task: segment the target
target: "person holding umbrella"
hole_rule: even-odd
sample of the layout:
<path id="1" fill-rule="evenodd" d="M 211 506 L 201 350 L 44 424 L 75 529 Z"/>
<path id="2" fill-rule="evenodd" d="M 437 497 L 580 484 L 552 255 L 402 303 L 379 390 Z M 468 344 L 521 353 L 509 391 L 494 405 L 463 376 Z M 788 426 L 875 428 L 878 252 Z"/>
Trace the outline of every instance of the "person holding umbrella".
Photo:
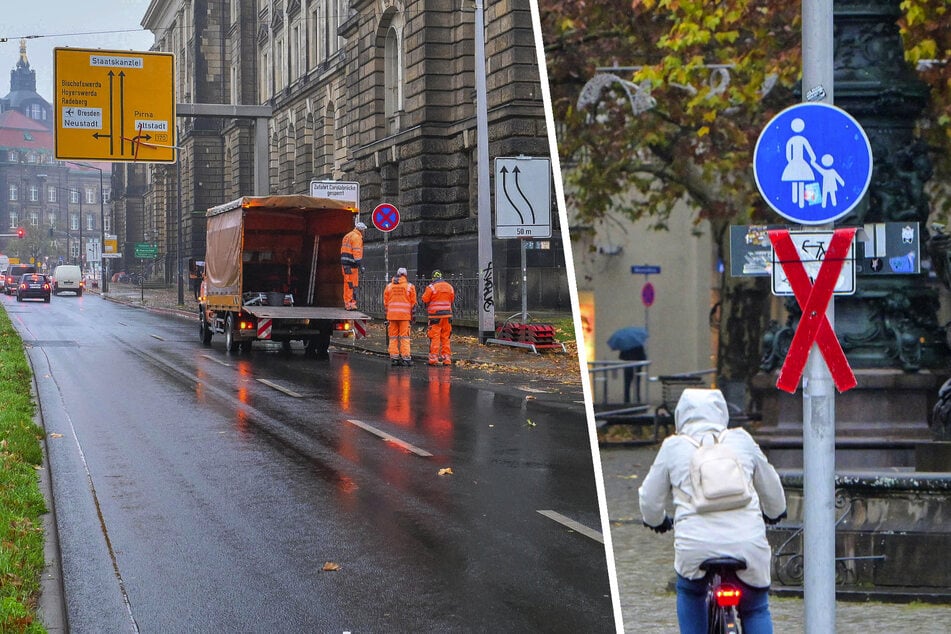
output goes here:
<path id="1" fill-rule="evenodd" d="M 609 337 L 607 344 L 613 350 L 619 351 L 619 359 L 623 361 L 647 361 L 645 345 L 649 335 L 645 328 L 630 326 L 616 331 Z M 633 366 L 623 367 L 623 385 L 624 403 L 631 403 L 631 386 L 633 382 L 635 389 L 635 402 L 641 402 L 640 378 L 638 374 L 634 382 L 637 367 Z"/>

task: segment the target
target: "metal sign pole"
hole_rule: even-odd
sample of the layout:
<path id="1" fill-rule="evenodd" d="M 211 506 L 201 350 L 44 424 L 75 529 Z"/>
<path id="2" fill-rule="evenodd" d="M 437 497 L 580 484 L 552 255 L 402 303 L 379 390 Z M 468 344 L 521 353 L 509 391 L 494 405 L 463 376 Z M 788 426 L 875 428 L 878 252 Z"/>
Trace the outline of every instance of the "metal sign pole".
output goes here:
<path id="1" fill-rule="evenodd" d="M 526 325 L 528 316 L 527 309 L 527 243 L 525 239 L 520 241 L 521 245 L 521 263 L 522 285 L 522 289 L 521 306 L 522 308 L 521 323 Z"/>
<path id="2" fill-rule="evenodd" d="M 811 348 L 803 380 L 803 525 L 805 633 L 810 634 L 833 634 L 835 630 L 835 508 L 834 504 L 835 452 L 835 396 L 830 371 L 815 344 Z M 833 103 L 833 0 L 802 0 L 803 99 Z M 829 302 L 826 312 L 829 323 L 834 327 L 834 298 Z"/>
<path id="3" fill-rule="evenodd" d="M 484 0 L 475 0 L 474 47 L 474 63 L 476 98 L 476 117 L 478 234 L 478 254 L 479 274 L 482 283 L 479 316 L 479 336 L 482 344 L 495 334 L 495 310 L 494 299 L 495 295 L 492 238 L 489 150 L 488 145 L 487 91 L 486 78 Z"/>

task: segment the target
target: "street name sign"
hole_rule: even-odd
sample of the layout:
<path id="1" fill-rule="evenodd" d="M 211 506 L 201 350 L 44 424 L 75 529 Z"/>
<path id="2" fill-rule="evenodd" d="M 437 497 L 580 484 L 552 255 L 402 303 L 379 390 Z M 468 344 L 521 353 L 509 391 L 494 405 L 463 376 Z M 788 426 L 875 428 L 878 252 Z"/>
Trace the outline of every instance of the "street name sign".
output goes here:
<path id="1" fill-rule="evenodd" d="M 765 126 L 755 146 L 753 164 L 755 181 L 764 200 L 779 214 L 790 221 L 807 225 L 827 224 L 846 216 L 860 203 L 868 189 L 872 174 L 872 152 L 868 138 L 860 124 L 844 110 L 825 103 L 801 103 L 781 111 Z"/>
<path id="2" fill-rule="evenodd" d="M 175 142 L 174 55 L 166 52 L 144 52 L 70 48 L 54 48 L 54 91 L 55 157 L 60 160 L 84 160 L 171 163 L 176 161 Z"/>
<path id="3" fill-rule="evenodd" d="M 158 246 L 150 243 L 135 243 L 134 248 L 134 257 L 138 259 L 155 259 L 158 255 Z"/>
<path id="4" fill-rule="evenodd" d="M 814 342 L 825 360 L 837 390 L 843 392 L 856 386 L 857 382 L 827 316 L 827 308 L 832 300 L 833 292 L 854 240 L 856 228 L 842 228 L 834 231 L 818 273 L 814 278 L 808 274 L 788 230 L 769 230 L 769 238 L 792 288 L 802 313 L 776 384 L 777 388 L 790 393 L 795 393 Z"/>
<path id="5" fill-rule="evenodd" d="M 496 157 L 494 165 L 495 188 L 496 238 L 550 238 L 552 234 L 551 205 L 551 163 L 549 158 L 521 157 Z"/>
<path id="6" fill-rule="evenodd" d="M 360 199 L 360 184 L 357 182 L 341 181 L 313 180 L 310 183 L 310 193 L 311 197 L 326 198 L 349 203 L 355 211 L 359 211 Z"/>

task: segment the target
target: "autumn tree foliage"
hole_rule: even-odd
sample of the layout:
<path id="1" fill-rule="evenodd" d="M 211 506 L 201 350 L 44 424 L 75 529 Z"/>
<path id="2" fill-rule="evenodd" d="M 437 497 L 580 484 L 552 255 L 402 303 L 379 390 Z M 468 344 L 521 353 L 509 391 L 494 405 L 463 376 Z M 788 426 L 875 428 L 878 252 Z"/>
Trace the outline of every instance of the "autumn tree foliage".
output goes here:
<path id="1" fill-rule="evenodd" d="M 929 184 L 934 219 L 948 224 L 951 213 L 951 5 L 945 0 L 904 0 L 901 4 L 903 17 L 900 22 L 906 49 L 906 59 L 919 70 L 919 75 L 931 87 L 931 101 L 918 126 L 920 136 L 931 148 L 931 158 L 936 171 Z"/>
<path id="2" fill-rule="evenodd" d="M 800 100 L 794 89 L 801 75 L 801 3 L 764 0 L 540 0 L 546 54 L 569 210 L 578 222 L 590 224 L 606 216 L 619 215 L 634 220 L 647 219 L 653 228 L 663 229 L 675 205 L 684 204 L 694 211 L 696 224 L 708 222 L 724 263 L 729 249 L 729 225 L 777 221 L 760 198 L 752 173 L 752 153 L 759 134 L 772 115 Z M 769 290 L 763 278 L 732 278 L 722 278 L 718 372 L 721 379 L 748 380 L 758 369 L 760 337 L 768 315 Z M 947 59 L 949 33 L 946 0 L 904 0 L 909 59 Z M 922 126 L 937 154 L 943 152 L 944 165 L 936 160 L 936 179 L 951 174 L 947 153 L 949 145 L 947 64 L 935 63 L 923 76 L 935 85 L 945 81 Z M 599 99 L 585 100 L 581 90 L 600 70 L 620 78 L 599 90 Z"/>

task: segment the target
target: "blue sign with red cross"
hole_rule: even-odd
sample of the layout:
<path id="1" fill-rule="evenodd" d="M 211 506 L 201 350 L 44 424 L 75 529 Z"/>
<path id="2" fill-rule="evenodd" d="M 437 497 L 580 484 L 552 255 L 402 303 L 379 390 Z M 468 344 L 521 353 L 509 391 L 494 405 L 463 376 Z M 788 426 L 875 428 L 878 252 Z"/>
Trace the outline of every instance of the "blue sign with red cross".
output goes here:
<path id="1" fill-rule="evenodd" d="M 398 209 L 392 204 L 384 203 L 375 207 L 371 216 L 373 225 L 379 230 L 383 232 L 389 232 L 394 230 L 398 225 L 400 221 L 400 214 Z"/>

